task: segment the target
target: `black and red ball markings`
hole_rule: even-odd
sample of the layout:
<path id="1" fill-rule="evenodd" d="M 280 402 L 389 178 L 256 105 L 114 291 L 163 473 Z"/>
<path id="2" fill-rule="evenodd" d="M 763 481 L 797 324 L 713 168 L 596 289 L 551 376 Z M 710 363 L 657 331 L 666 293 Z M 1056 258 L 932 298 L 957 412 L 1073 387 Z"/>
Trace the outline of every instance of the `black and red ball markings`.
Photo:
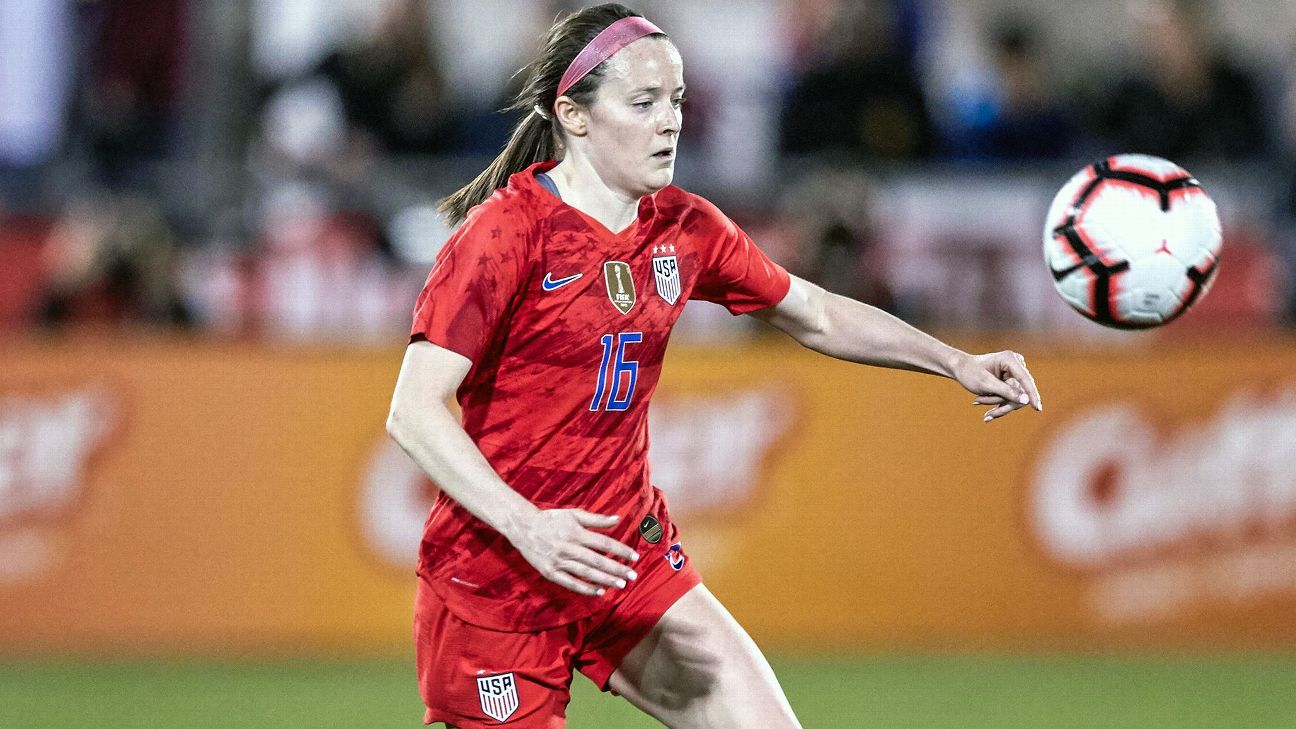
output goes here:
<path id="1" fill-rule="evenodd" d="M 1131 268 L 1128 261 L 1107 262 L 1098 252 L 1076 222 L 1082 217 L 1097 190 L 1104 185 L 1126 185 L 1149 191 L 1157 196 L 1162 211 L 1168 211 L 1174 198 L 1200 188 L 1200 182 L 1183 171 L 1167 177 L 1148 170 L 1124 166 L 1115 169 L 1109 159 L 1091 165 L 1089 169 L 1093 177 L 1078 193 L 1064 222 L 1053 230 L 1053 238 L 1063 238 L 1078 262 L 1064 269 L 1049 268 L 1057 282 L 1084 267 L 1091 272 L 1092 285 L 1090 296 L 1094 320 L 1107 326 L 1122 329 L 1143 329 L 1172 321 L 1188 309 L 1200 295 L 1217 270 L 1219 260 L 1211 255 L 1210 264 L 1203 269 L 1191 265 L 1186 272 L 1193 286 L 1176 308 L 1161 322 L 1141 323 L 1122 320 L 1114 315 L 1111 304 L 1114 291 L 1119 289 L 1119 275 Z"/>

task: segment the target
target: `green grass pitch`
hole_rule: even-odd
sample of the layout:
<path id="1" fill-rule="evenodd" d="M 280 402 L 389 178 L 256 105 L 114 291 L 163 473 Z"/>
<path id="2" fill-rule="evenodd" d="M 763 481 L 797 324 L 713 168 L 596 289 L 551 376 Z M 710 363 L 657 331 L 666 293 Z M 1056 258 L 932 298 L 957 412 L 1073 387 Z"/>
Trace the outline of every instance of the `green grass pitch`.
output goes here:
<path id="1" fill-rule="evenodd" d="M 774 666 L 805 727 L 812 728 L 900 727 L 911 729 L 1101 728 L 1106 729 L 1273 729 L 1296 726 L 1296 654 L 1197 657 L 1105 657 L 875 656 L 852 659 L 775 659 Z M 421 726 L 421 710 L 409 659 L 248 662 L 221 661 L 119 662 L 12 659 L 0 661 L 0 727 L 19 729 L 162 727 L 169 729 L 217 727 L 341 729 Z M 636 729 L 660 726 L 619 699 L 600 694 L 585 678 L 576 678 L 568 726 L 572 729 Z"/>

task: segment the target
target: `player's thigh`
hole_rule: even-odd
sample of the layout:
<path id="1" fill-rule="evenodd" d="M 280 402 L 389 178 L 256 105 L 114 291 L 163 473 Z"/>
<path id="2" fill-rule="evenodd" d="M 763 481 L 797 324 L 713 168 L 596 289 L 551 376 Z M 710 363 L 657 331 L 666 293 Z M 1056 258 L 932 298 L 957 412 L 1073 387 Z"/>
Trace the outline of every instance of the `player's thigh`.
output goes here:
<path id="1" fill-rule="evenodd" d="M 565 628 L 521 634 L 495 631 L 468 624 L 451 612 L 422 577 L 417 590 L 414 626 L 415 659 L 419 689 L 425 705 L 424 721 L 464 729 L 479 729 L 504 723 L 519 729 L 559 729 L 564 726 L 572 672 L 570 657 L 574 636 Z"/>
<path id="2" fill-rule="evenodd" d="M 698 585 L 672 605 L 645 639 L 623 659 L 609 681 L 610 688 L 673 729 L 724 727 L 782 729 L 800 726 L 770 666 L 748 634 L 703 585 Z"/>

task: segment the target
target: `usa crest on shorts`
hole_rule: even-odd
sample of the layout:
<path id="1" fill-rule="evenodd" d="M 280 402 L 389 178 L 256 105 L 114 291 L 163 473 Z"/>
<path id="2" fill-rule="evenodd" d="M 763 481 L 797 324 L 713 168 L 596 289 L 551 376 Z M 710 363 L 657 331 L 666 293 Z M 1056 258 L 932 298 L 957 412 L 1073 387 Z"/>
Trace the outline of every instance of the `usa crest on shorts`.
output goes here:
<path id="1" fill-rule="evenodd" d="M 675 255 L 660 255 L 653 257 L 652 261 L 657 292 L 667 303 L 673 305 L 678 301 L 681 291 L 678 261 Z M 668 248 L 673 254 L 675 245 L 671 244 L 668 246 L 662 246 L 654 247 L 655 252 L 659 250 L 664 253 Z"/>
<path id="2" fill-rule="evenodd" d="M 505 722 L 519 708 L 519 701 L 515 677 L 513 673 L 481 677 L 476 678 L 481 708 L 486 715 L 500 722 Z"/>

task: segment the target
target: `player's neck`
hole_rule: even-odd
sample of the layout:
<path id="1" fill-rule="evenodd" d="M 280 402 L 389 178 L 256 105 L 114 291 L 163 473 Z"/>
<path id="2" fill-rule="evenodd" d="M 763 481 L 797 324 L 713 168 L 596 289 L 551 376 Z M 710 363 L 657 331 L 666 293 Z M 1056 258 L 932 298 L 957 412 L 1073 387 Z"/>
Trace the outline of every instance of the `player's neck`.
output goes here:
<path id="1" fill-rule="evenodd" d="M 639 198 L 618 191 L 607 185 L 593 168 L 584 161 L 569 157 L 547 172 L 558 188 L 563 202 L 597 221 L 613 233 L 619 233 L 631 225 L 637 217 Z"/>

